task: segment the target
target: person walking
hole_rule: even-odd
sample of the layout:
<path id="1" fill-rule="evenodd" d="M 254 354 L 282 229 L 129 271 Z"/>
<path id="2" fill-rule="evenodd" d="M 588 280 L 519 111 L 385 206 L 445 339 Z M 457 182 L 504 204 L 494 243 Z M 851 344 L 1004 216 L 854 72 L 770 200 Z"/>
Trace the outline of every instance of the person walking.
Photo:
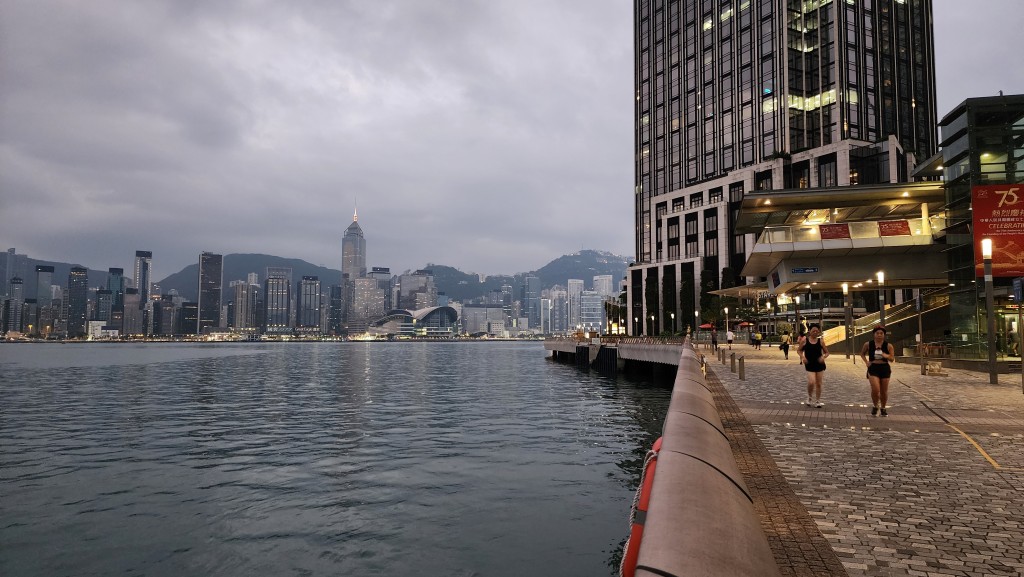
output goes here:
<path id="1" fill-rule="evenodd" d="M 789 348 L 790 350 L 791 337 L 789 331 L 784 331 L 784 332 L 781 338 L 780 348 L 784 354 L 785 360 L 788 360 Z"/>
<path id="2" fill-rule="evenodd" d="M 820 327 L 816 324 L 810 324 L 808 336 L 798 346 L 798 352 L 800 356 L 800 361 L 804 366 L 806 372 L 808 397 L 805 405 L 820 408 L 825 405 L 821 400 L 823 377 L 826 366 L 825 361 L 829 355 L 826 345 L 820 338 Z"/>
<path id="3" fill-rule="evenodd" d="M 762 333 L 758 331 L 754 336 L 754 344 L 755 350 L 761 350 L 761 344 L 763 337 Z"/>
<path id="4" fill-rule="evenodd" d="M 713 327 L 711 330 L 710 335 L 711 343 L 711 347 L 714 352 L 718 350 L 717 330 Z"/>
<path id="5" fill-rule="evenodd" d="M 729 350 L 731 350 L 734 339 L 734 334 L 732 330 L 727 330 L 726 336 L 727 342 L 729 346 Z"/>
<path id="6" fill-rule="evenodd" d="M 1007 356 L 1020 356 L 1019 351 L 1019 338 L 1011 326 L 1007 332 Z"/>
<path id="7" fill-rule="evenodd" d="M 867 367 L 867 376 L 870 386 L 871 397 L 873 405 L 871 412 L 872 416 L 876 416 L 880 412 L 883 417 L 888 416 L 887 409 L 888 388 L 891 376 L 891 369 L 890 362 L 895 360 L 893 345 L 885 340 L 887 330 L 880 325 L 874 328 L 872 332 L 872 340 L 865 342 L 860 353 L 861 358 Z"/>

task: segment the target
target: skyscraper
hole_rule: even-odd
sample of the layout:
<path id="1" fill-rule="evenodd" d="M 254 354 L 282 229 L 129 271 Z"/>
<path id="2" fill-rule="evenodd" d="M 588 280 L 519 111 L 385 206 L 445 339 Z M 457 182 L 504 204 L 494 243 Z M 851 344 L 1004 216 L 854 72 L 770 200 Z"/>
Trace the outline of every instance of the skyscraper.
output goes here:
<path id="1" fill-rule="evenodd" d="M 263 330 L 264 334 L 278 335 L 289 334 L 293 331 L 289 322 L 291 310 L 291 296 L 290 289 L 292 269 L 282 267 L 268 267 L 264 287 L 264 323 Z"/>
<path id="2" fill-rule="evenodd" d="M 88 299 L 88 269 L 76 266 L 70 269 L 68 281 L 68 289 L 66 297 L 68 302 L 67 333 L 69 338 L 76 338 L 86 335 L 86 330 Z"/>
<path id="3" fill-rule="evenodd" d="M 298 297 L 296 327 L 299 332 L 319 334 L 320 330 L 321 310 L 321 284 L 318 276 L 303 276 L 298 283 L 297 290 Z"/>
<path id="4" fill-rule="evenodd" d="M 363 232 L 358 223 L 358 216 L 356 211 L 353 216 L 353 221 L 345 232 L 342 241 L 342 271 L 343 279 L 346 274 L 350 281 L 359 278 L 366 277 L 366 246 Z"/>
<path id="5" fill-rule="evenodd" d="M 566 294 L 568 306 L 567 317 L 568 329 L 573 330 L 577 328 L 581 323 L 581 296 L 584 289 L 584 281 L 580 279 L 569 279 L 567 283 L 567 289 Z"/>
<path id="6" fill-rule="evenodd" d="M 145 308 L 146 303 L 152 298 L 151 289 L 152 280 L 151 276 L 152 268 L 152 251 L 136 251 L 135 256 L 133 283 L 134 281 L 134 286 L 138 291 L 140 303 L 140 307 Z"/>
<path id="7" fill-rule="evenodd" d="M 116 309 L 123 307 L 123 302 L 124 290 L 128 287 L 124 276 L 124 272 L 122 268 L 108 268 L 107 290 L 111 291 L 113 299 L 113 307 Z"/>
<path id="8" fill-rule="evenodd" d="M 25 302 L 24 292 L 23 279 L 19 277 L 12 277 L 8 283 L 8 292 L 9 298 L 7 301 L 7 321 L 5 329 L 8 332 L 18 332 L 22 331 L 23 325 L 23 310 Z"/>
<path id="9" fill-rule="evenodd" d="M 689 0 L 636 0 L 634 4 L 635 72 L 635 241 L 637 266 L 631 267 L 628 282 L 631 318 L 645 318 L 660 308 L 682 311 L 687 305 L 677 303 L 678 285 L 718 287 L 721 270 L 735 276 L 727 282 L 742 283 L 738 276 L 754 245 L 753 235 L 736 232 L 735 223 L 744 194 L 758 190 L 822 188 L 906 181 L 911 167 L 936 152 L 936 107 L 931 0 L 876 0 L 872 2 L 833 2 L 829 0 L 727 0 L 720 2 Z"/>
<path id="10" fill-rule="evenodd" d="M 218 254 L 204 252 L 200 254 L 198 282 L 198 314 L 196 334 L 202 334 L 205 327 L 220 327 L 220 322 L 223 276 L 223 256 Z"/>
<path id="11" fill-rule="evenodd" d="M 36 292 L 35 297 L 39 306 L 50 306 L 52 298 L 52 290 L 54 267 L 47 265 L 36 265 L 35 269 L 36 273 Z"/>

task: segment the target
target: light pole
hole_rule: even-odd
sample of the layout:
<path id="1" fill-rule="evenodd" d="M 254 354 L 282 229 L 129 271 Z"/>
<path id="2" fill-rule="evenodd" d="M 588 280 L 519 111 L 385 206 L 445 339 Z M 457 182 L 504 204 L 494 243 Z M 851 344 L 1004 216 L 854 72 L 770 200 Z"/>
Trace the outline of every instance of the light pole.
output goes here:
<path id="1" fill-rule="evenodd" d="M 844 314 L 846 331 L 845 329 L 846 349 L 846 358 L 851 358 L 853 346 L 852 337 L 852 309 L 848 283 L 842 283 Z"/>
<path id="2" fill-rule="evenodd" d="M 638 332 L 639 330 L 639 319 L 638 317 L 634 317 L 634 324 L 633 326 L 634 336 L 638 336 L 642 331 Z"/>
<path id="3" fill-rule="evenodd" d="M 672 330 L 673 334 L 676 332 L 675 315 L 673 311 L 670 315 L 672 322 Z"/>
<path id="4" fill-rule="evenodd" d="M 700 310 L 694 310 L 694 332 L 697 336 L 698 343 L 700 339 L 699 335 L 700 325 L 699 318 Z"/>
<path id="5" fill-rule="evenodd" d="M 653 313 L 650 317 L 651 324 L 650 327 L 649 336 L 653 337 L 655 334 L 655 316 Z"/>
<path id="6" fill-rule="evenodd" d="M 728 318 L 729 312 L 729 308 L 725 306 L 724 310 L 725 318 L 725 330 L 729 332 L 729 316 Z"/>
<path id="7" fill-rule="evenodd" d="M 879 324 L 884 327 L 885 325 L 885 292 L 884 287 L 885 273 L 879 270 L 876 274 L 878 283 L 880 308 L 879 317 Z"/>
<path id="8" fill-rule="evenodd" d="M 988 345 L 988 360 L 990 384 L 998 384 L 995 342 L 996 344 L 996 324 L 994 312 L 993 278 L 992 267 L 992 240 L 988 238 L 982 238 L 981 244 L 984 267 L 984 277 L 986 310 L 988 333 L 987 337 Z"/>

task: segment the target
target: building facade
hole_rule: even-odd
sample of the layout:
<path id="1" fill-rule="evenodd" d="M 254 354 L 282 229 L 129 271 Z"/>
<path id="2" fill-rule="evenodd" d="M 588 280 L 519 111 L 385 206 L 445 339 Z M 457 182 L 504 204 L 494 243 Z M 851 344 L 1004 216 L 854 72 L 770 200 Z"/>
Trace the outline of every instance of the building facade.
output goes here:
<path id="1" fill-rule="evenodd" d="M 204 252 L 200 254 L 199 265 L 198 290 L 198 305 L 199 309 L 197 323 L 196 334 L 203 334 L 205 328 L 216 328 L 221 326 L 221 310 L 223 275 L 223 255 Z"/>
<path id="2" fill-rule="evenodd" d="M 631 326 L 630 334 L 661 333 L 670 314 L 687 319 L 698 306 L 699 289 L 712 290 L 756 280 L 738 277 L 755 241 L 753 235 L 736 231 L 736 216 L 744 196 L 753 191 L 836 187 L 906 181 L 916 161 L 933 155 L 937 147 L 932 9 L 930 0 L 878 0 L 874 2 L 835 2 L 827 0 L 738 0 L 719 2 L 696 0 L 635 0 L 635 230 L 636 264 L 628 271 L 627 290 L 630 321 L 656 316 L 653 326 Z"/>

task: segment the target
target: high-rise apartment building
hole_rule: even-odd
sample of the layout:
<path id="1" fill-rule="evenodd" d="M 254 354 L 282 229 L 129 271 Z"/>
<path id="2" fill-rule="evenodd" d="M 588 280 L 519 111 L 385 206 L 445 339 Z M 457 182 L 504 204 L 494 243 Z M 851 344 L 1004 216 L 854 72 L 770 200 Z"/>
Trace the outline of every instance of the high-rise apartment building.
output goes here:
<path id="1" fill-rule="evenodd" d="M 528 274 L 524 277 L 522 302 L 524 311 L 530 327 L 539 327 L 541 324 L 540 297 L 541 293 L 541 283 L 540 278 L 533 274 Z"/>
<path id="2" fill-rule="evenodd" d="M 76 266 L 70 269 L 68 281 L 68 289 L 66 295 L 68 311 L 66 329 L 69 338 L 76 338 L 84 336 L 87 332 L 88 290 L 88 269 Z"/>
<path id="3" fill-rule="evenodd" d="M 9 297 L 6 302 L 6 325 L 3 329 L 7 332 L 18 332 L 22 331 L 23 325 L 23 310 L 25 302 L 24 292 L 23 279 L 19 277 L 14 277 L 8 280 L 8 293 Z"/>
<path id="4" fill-rule="evenodd" d="M 222 326 L 220 322 L 223 278 L 223 256 L 218 254 L 204 252 L 200 254 L 199 264 L 198 287 L 198 317 L 196 334 L 203 334 L 204 329 L 208 327 L 217 327 Z"/>
<path id="5" fill-rule="evenodd" d="M 597 275 L 593 277 L 593 290 L 603 297 L 611 297 L 616 296 L 614 289 L 614 279 L 613 275 Z"/>
<path id="6" fill-rule="evenodd" d="M 147 302 L 153 297 L 152 290 L 152 251 L 136 251 L 135 255 L 133 283 L 138 292 L 140 299 L 140 307 L 145 308 Z"/>
<path id="7" fill-rule="evenodd" d="M 107 290 L 111 291 L 113 299 L 113 307 L 116 309 L 123 307 L 123 300 L 124 292 L 127 287 L 127 281 L 125 277 L 123 268 L 108 268 Z"/>
<path id="8" fill-rule="evenodd" d="M 754 235 L 736 232 L 736 220 L 744 195 L 757 190 L 816 189 L 907 181 L 910 168 L 936 151 L 936 107 L 931 0 L 884 0 L 849 2 L 822 0 L 635 0 L 635 241 L 637 265 L 630 268 L 627 289 L 632 318 L 644 319 L 656 311 L 671 311 L 688 318 L 697 303 L 681 302 L 679 286 L 718 288 L 724 270 L 730 284 L 743 284 L 738 274 L 752 251 Z M 631 333 L 646 332 L 638 325 Z"/>

